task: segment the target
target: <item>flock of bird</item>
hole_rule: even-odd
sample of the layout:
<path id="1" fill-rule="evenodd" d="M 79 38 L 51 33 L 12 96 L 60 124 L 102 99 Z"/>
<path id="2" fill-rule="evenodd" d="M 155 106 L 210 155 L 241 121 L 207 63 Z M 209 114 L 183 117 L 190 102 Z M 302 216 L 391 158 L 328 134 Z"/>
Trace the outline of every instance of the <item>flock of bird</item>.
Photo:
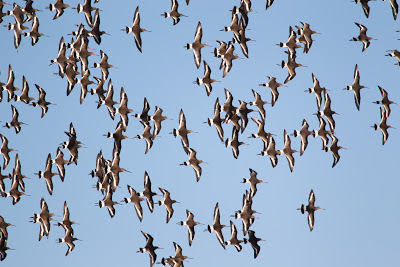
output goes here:
<path id="1" fill-rule="evenodd" d="M 116 67 L 108 63 L 108 55 L 100 49 L 100 62 L 89 64 L 90 56 L 95 55 L 88 47 L 92 37 L 99 46 L 105 32 L 100 30 L 100 9 L 92 6 L 91 0 L 86 0 L 74 8 L 58 0 L 46 8 L 57 11 L 53 19 L 61 19 L 65 9 L 70 8 L 84 13 L 86 24 L 79 24 L 68 44 L 62 36 L 59 43 L 57 55 L 49 64 L 58 66 L 58 77 L 67 80 L 66 93 L 68 97 L 76 85 L 80 85 L 80 105 L 85 101 L 88 91 L 92 95 L 97 95 L 97 109 L 104 105 L 113 121 L 119 113 L 119 120 L 113 132 L 103 133 L 106 138 L 113 139 L 112 159 L 105 158 L 101 149 L 96 157 L 96 168 L 89 173 L 98 179 L 94 187 L 104 196 L 96 205 L 101 208 L 107 207 L 111 219 L 116 214 L 115 205 L 123 203 L 132 203 L 140 223 L 143 218 L 142 200 L 146 202 L 150 212 L 154 209 L 153 196 L 160 196 L 152 191 L 149 173 L 145 170 L 143 191 L 139 192 L 129 185 L 127 197 L 120 201 L 113 200 L 113 195 L 119 188 L 121 172 L 130 172 L 119 165 L 123 139 L 144 139 L 146 143 L 145 154 L 149 152 L 162 129 L 162 121 L 171 119 L 163 115 L 163 109 L 155 105 L 154 115 L 149 114 L 151 107 L 149 102 L 145 97 L 141 114 L 128 107 L 128 96 L 123 87 L 120 91 L 120 102 L 114 101 L 114 89 L 109 70 Z M 238 140 L 245 131 L 249 121 L 249 114 L 258 114 L 250 118 L 257 126 L 257 132 L 249 134 L 247 138 L 260 138 L 263 146 L 259 155 L 269 157 L 272 167 L 277 166 L 279 155 L 285 155 L 292 173 L 295 165 L 294 153 L 300 152 L 300 157 L 306 152 L 309 136 L 320 137 L 322 141 L 322 149 L 333 154 L 333 168 L 340 160 L 339 150 L 343 149 L 335 132 L 335 122 L 331 99 L 326 88 L 322 87 L 316 76 L 312 74 L 313 87 L 305 91 L 316 95 L 316 117 L 319 123 L 319 129 L 310 130 L 305 118 L 299 130 L 283 131 L 283 147 L 277 151 L 274 135 L 266 130 L 266 105 L 270 103 L 272 108 L 277 103 L 279 95 L 278 88 L 285 86 L 296 77 L 296 68 L 304 65 L 297 63 L 297 49 L 301 48 L 306 55 L 313 45 L 312 34 L 319 34 L 307 23 L 302 21 L 300 25 L 290 26 L 288 41 L 276 44 L 285 49 L 288 59 L 277 64 L 288 71 L 288 77 L 280 84 L 275 77 L 268 76 L 268 82 L 259 85 L 271 89 L 271 102 L 264 101 L 260 93 L 252 89 L 253 101 L 238 100 L 238 106 L 234 106 L 233 96 L 228 89 L 224 89 L 226 99 L 224 105 L 216 98 L 212 117 L 205 121 L 210 127 L 214 125 L 219 139 L 227 147 L 231 147 L 234 159 L 239 158 L 239 147 L 247 144 Z M 256 170 L 250 169 L 250 177 L 242 180 L 251 186 L 243 195 L 242 207 L 232 217 L 242 220 L 243 238 L 238 240 L 238 231 L 233 221 L 228 225 L 221 225 L 219 203 L 215 206 L 212 225 L 208 225 L 206 231 L 214 232 L 222 248 L 232 244 L 240 253 L 242 244 L 251 243 L 255 259 L 261 250 L 258 242 L 262 241 L 250 227 L 256 219 L 252 205 L 257 189 L 257 184 L 265 182 L 258 179 Z M 233 66 L 233 60 L 240 58 L 234 51 L 238 43 L 244 57 L 249 58 L 248 42 L 253 40 L 246 37 L 246 29 L 250 20 L 251 0 L 240 0 L 240 7 L 234 6 L 231 10 L 231 24 L 220 30 L 233 32 L 232 40 L 228 42 L 217 40 L 219 47 L 214 47 L 213 55 L 221 60 L 222 78 L 228 75 Z M 34 174 L 45 180 L 48 192 L 51 196 L 55 190 L 52 178 L 57 175 L 64 182 L 67 166 L 78 163 L 78 150 L 85 146 L 77 137 L 77 133 L 71 121 L 67 134 L 68 140 L 57 146 L 55 158 L 49 152 L 43 169 Z M 17 50 L 23 36 L 31 38 L 33 47 L 44 34 L 39 32 L 39 19 L 32 1 L 28 0 L 24 8 L 15 3 L 5 14 L 2 10 L 9 5 L 0 0 L 0 23 L 5 19 L 15 19 L 5 27 L 14 31 L 14 45 Z M 14 86 L 15 75 L 11 65 L 9 65 L 7 82 L 0 84 L 0 103 L 5 90 L 8 94 L 7 102 L 22 102 L 27 105 L 41 107 L 43 119 L 53 103 L 47 102 L 45 90 L 37 84 L 38 100 L 30 96 L 28 80 L 23 76 L 22 90 Z M 197 183 L 202 175 L 201 164 L 206 162 L 197 158 L 197 152 L 189 143 L 189 134 L 196 132 L 188 129 L 185 114 L 181 108 L 178 119 L 179 124 L 170 134 L 181 139 L 182 148 L 188 156 L 188 160 L 179 165 L 193 167 Z M 12 205 L 17 204 L 26 193 L 23 179 L 29 177 L 21 174 L 21 163 L 17 153 L 15 157 L 15 166 L 11 173 L 4 175 L 0 173 L 0 192 L 3 197 L 13 197 Z M 209 45 L 202 43 L 203 30 L 200 20 L 195 30 L 194 41 L 184 47 L 193 52 L 196 69 L 204 65 L 204 76 L 193 81 L 198 85 L 204 84 L 208 98 L 212 93 L 212 83 L 221 82 L 211 78 L 211 68 L 202 57 L 201 49 Z M 391 112 L 390 105 L 395 103 L 389 99 L 387 91 L 379 86 L 383 100 L 373 102 L 380 105 L 381 122 L 371 127 L 382 130 L 383 146 L 389 137 L 387 120 Z M 63 208 L 63 219 L 57 224 L 65 229 L 65 236 L 57 241 L 68 245 L 67 256 L 74 249 L 76 240 L 68 207 L 65 200 Z M 40 202 L 41 212 L 31 217 L 33 223 L 40 223 L 39 240 L 50 234 L 50 222 L 54 216 L 43 197 Z M 121 30 L 133 35 L 137 49 L 142 52 L 141 32 L 150 32 L 140 26 L 139 5 L 134 12 L 132 27 L 127 26 Z M 174 213 L 173 204 L 180 203 L 171 198 L 170 191 L 159 186 L 163 199 L 155 203 L 166 208 L 166 223 L 170 222 Z M 310 231 L 314 228 L 314 212 L 322 208 L 315 206 L 315 193 L 311 190 L 307 205 L 300 206 L 301 213 L 309 213 L 307 218 Z M 356 64 L 352 84 L 343 89 L 354 92 L 356 108 L 360 111 L 361 95 L 360 72 Z M 182 255 L 182 247 L 173 241 L 176 256 L 164 257 L 159 263 L 172 266 L 183 266 L 183 262 L 190 258 Z M 8 240 L 7 227 L 12 225 L 0 216 L 0 250 L 1 260 L 5 260 Z M 187 219 L 177 224 L 187 227 L 189 247 L 195 238 L 195 226 L 203 224 L 195 221 L 193 213 L 186 208 Z M 158 261 L 153 237 L 148 233 L 141 231 L 146 240 L 145 246 L 137 251 L 150 253 L 150 267 Z M 24 122 L 19 121 L 19 112 L 11 103 L 12 119 L 4 124 L 5 128 L 14 128 L 16 135 L 24 128 Z M 129 116 L 138 119 L 143 127 L 143 133 L 133 137 L 125 136 L 129 122 Z M 178 24 L 184 15 L 178 12 L 178 0 L 171 0 L 171 11 L 160 15 L 173 20 L 173 25 Z M 363 42 L 363 52 L 369 47 L 371 38 L 367 34 L 367 28 L 359 23 L 355 23 L 360 29 L 359 35 L 349 40 Z M 1 154 L 4 158 L 3 171 L 10 163 L 10 153 L 15 150 L 10 148 L 6 136 L 0 133 L 2 141 Z M 292 148 L 291 136 L 300 137 L 300 151 Z M 88 66 L 101 69 L 101 77 L 92 76 Z M 367 18 L 369 14 L 368 1 L 355 0 L 361 3 Z M 225 139 L 226 125 L 232 123 L 232 137 Z M 400 62 L 400 51 L 390 50 L 387 56 L 394 57 Z M 230 226 L 231 238 L 226 242 L 222 230 Z M 395 20 L 398 12 L 397 2 L 390 0 Z M 11 179 L 11 186 L 8 192 L 4 179 Z M 266 10 L 275 2 L 267 0 Z M 64 151 L 68 151 L 70 159 L 64 159 Z M 32 20 L 31 28 L 23 25 Z M 53 164 L 59 172 L 53 172 Z"/>

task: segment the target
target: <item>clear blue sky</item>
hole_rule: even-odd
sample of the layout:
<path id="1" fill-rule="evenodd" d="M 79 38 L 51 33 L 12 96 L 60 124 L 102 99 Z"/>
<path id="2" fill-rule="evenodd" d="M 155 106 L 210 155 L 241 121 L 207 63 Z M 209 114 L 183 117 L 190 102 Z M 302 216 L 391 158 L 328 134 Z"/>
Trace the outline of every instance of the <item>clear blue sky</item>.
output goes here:
<path id="1" fill-rule="evenodd" d="M 145 140 L 123 140 L 120 166 L 132 172 L 121 174 L 120 186 L 113 198 L 119 201 L 128 196 L 127 184 L 142 192 L 144 171 L 149 173 L 155 193 L 161 187 L 170 191 L 172 198 L 181 203 L 174 205 L 175 212 L 169 224 L 165 223 L 166 209 L 156 205 L 152 214 L 143 202 L 144 218 L 140 224 L 132 204 L 116 205 L 116 217 L 111 219 L 105 207 L 100 209 L 94 205 L 104 197 L 92 187 L 97 182 L 88 175 L 95 166 L 97 153 L 102 150 L 105 158 L 112 159 L 113 141 L 102 135 L 114 130 L 120 115 L 112 122 L 105 107 L 96 110 L 96 96 L 88 95 L 83 104 L 79 104 L 80 85 L 76 85 L 71 94 L 66 97 L 67 81 L 52 73 L 58 73 L 57 65 L 49 66 L 50 60 L 57 57 L 59 41 L 62 35 L 68 43 L 77 24 L 85 23 L 84 14 L 66 8 L 64 15 L 53 21 L 54 13 L 44 8 L 49 4 L 36 1 L 33 6 L 39 9 L 40 32 L 45 34 L 33 48 L 29 37 L 23 37 L 19 50 L 14 49 L 12 32 L 0 26 L 1 75 L 0 82 L 6 82 L 9 63 L 14 68 L 16 87 L 21 88 L 23 74 L 30 85 L 30 96 L 38 98 L 35 82 L 47 92 L 47 100 L 55 104 L 41 120 L 41 109 L 15 102 L 21 121 L 27 123 L 17 136 L 13 129 L 0 128 L 0 133 L 8 138 L 10 147 L 18 150 L 23 173 L 32 179 L 25 180 L 27 193 L 15 207 L 9 197 L 0 199 L 0 215 L 17 227 L 8 227 L 10 250 L 3 266 L 39 265 L 53 266 L 96 266 L 123 265 L 148 266 L 149 256 L 135 252 L 146 244 L 141 229 L 154 237 L 154 244 L 165 249 L 156 251 L 159 259 L 174 254 L 172 241 L 182 246 L 183 254 L 192 258 L 184 266 L 326 266 L 399 266 L 400 216 L 398 210 L 400 184 L 395 151 L 400 147 L 399 130 L 389 129 L 389 140 L 382 146 L 382 134 L 369 126 L 380 121 L 379 106 L 371 102 L 382 99 L 377 85 L 386 89 L 391 100 L 400 102 L 398 83 L 399 67 L 394 65 L 396 60 L 385 56 L 386 50 L 399 49 L 398 21 L 394 21 L 388 1 L 371 2 L 370 18 L 366 18 L 360 6 L 350 1 L 331 2 L 278 0 L 266 12 L 265 1 L 253 1 L 254 13 L 249 14 L 247 37 L 257 41 L 249 43 L 249 58 L 235 60 L 231 71 L 224 79 L 218 67 L 221 62 L 211 53 L 219 40 L 230 41 L 233 33 L 218 31 L 230 25 L 232 7 L 241 1 L 192 1 L 188 6 L 181 0 L 179 11 L 188 16 L 172 27 L 172 19 L 159 15 L 170 10 L 170 1 L 126 1 L 122 5 L 103 0 L 93 6 L 100 8 L 101 28 L 111 35 L 103 35 L 100 47 L 91 39 L 89 45 L 97 55 L 103 50 L 109 57 L 109 63 L 118 68 L 110 70 L 115 92 L 114 99 L 119 102 L 119 90 L 123 86 L 129 98 L 129 107 L 136 111 L 142 111 L 144 96 L 149 100 L 152 115 L 156 105 L 162 108 L 165 115 L 173 119 L 164 121 L 159 138 L 155 139 L 152 149 L 145 155 Z M 303 156 L 294 153 L 296 163 L 292 174 L 284 156 L 280 156 L 278 166 L 273 169 L 268 158 L 256 155 L 262 151 L 262 140 L 246 138 L 258 129 L 252 120 L 239 139 L 250 145 L 240 147 L 240 157 L 234 160 L 231 149 L 221 143 L 214 128 L 202 123 L 212 116 L 216 97 L 224 101 L 224 87 L 232 92 L 235 107 L 238 100 L 253 101 L 252 88 L 260 93 L 263 99 L 271 102 L 270 90 L 257 84 L 268 82 L 266 76 L 274 76 L 283 83 L 288 71 L 276 65 L 287 58 L 283 48 L 274 45 L 287 40 L 290 26 L 300 25 L 300 21 L 309 23 L 321 35 L 313 35 L 314 42 L 308 55 L 298 50 L 297 62 L 308 67 L 297 69 L 297 76 L 280 90 L 280 96 L 275 106 L 266 105 L 266 129 L 275 135 L 277 149 L 283 148 L 283 130 L 290 132 L 301 127 L 302 120 L 307 119 L 311 129 L 318 129 L 315 96 L 303 91 L 312 86 L 312 72 L 329 91 L 336 120 L 336 134 L 345 150 L 340 150 L 341 159 L 335 168 L 331 168 L 333 160 L 331 153 L 322 151 L 320 138 L 309 138 L 309 145 Z M 232 245 L 223 250 L 214 234 L 202 231 L 212 222 L 215 203 L 219 202 L 222 223 L 228 225 L 233 220 L 242 239 L 241 222 L 229 216 L 242 206 L 242 195 L 249 186 L 239 183 L 249 176 L 249 167 L 259 172 L 259 178 L 269 182 L 260 185 L 252 207 L 260 213 L 251 228 L 262 239 L 260 256 L 254 260 L 252 247 L 246 244 L 239 254 Z M 33 174 L 44 169 L 47 154 L 56 155 L 57 146 L 66 140 L 70 121 L 74 124 L 78 138 L 87 147 L 79 150 L 78 165 L 67 166 L 64 184 L 54 176 L 54 194 L 49 196 L 44 180 Z M 40 211 L 40 200 L 44 196 L 50 211 L 62 217 L 63 202 L 67 200 L 72 219 L 80 224 L 74 227 L 77 240 L 75 250 L 66 258 L 67 245 L 55 242 L 64 235 L 64 229 L 52 225 L 50 237 L 38 242 L 39 225 L 30 223 L 29 218 Z M 202 164 L 203 174 L 197 184 L 193 168 L 178 165 L 188 159 L 181 146 L 180 140 L 169 134 L 177 125 L 180 108 L 185 112 L 188 128 L 197 132 L 189 135 L 190 145 L 207 164 Z M 203 43 L 213 46 L 202 49 L 202 59 L 206 60 L 212 71 L 211 77 L 222 82 L 214 83 L 211 95 L 207 97 L 204 87 L 191 83 L 203 75 L 203 65 L 196 70 L 192 51 L 186 51 L 185 45 L 192 42 L 198 21 L 203 25 Z M 326 209 L 315 212 L 315 229 L 310 234 L 306 216 L 296 209 L 306 202 L 311 188 L 315 191 L 316 204 Z M 133 14 L 139 4 L 142 28 L 152 31 L 142 33 L 142 54 L 137 49 L 132 36 L 120 30 L 132 25 Z M 361 111 L 356 110 L 353 93 L 341 90 L 352 83 L 355 63 L 360 68 L 361 84 L 369 88 L 362 90 Z M 187 230 L 175 223 L 186 219 L 186 209 L 190 210 L 203 225 L 196 227 L 196 235 L 192 246 L 188 247 Z M 354 21 L 368 27 L 368 35 L 375 39 L 364 53 L 360 42 L 349 42 L 360 32 Z M 136 118 L 131 117 L 126 135 L 132 137 L 142 133 L 143 127 Z M 3 99 L 0 108 L 2 125 L 11 119 L 10 103 Z M 393 105 L 388 124 L 399 128 L 399 106 Z M 14 165 L 15 152 L 11 152 L 11 163 L 3 173 L 11 172 Z M 291 137 L 293 149 L 300 150 L 300 139 Z M 231 138 L 231 124 L 224 125 L 225 137 Z M 89 65 L 99 61 L 101 56 L 90 56 Z M 92 76 L 101 77 L 100 69 L 90 69 Z M 222 231 L 226 240 L 230 238 L 229 227 Z M 10 17 L 5 17 L 2 26 L 14 20 Z M 244 58 L 237 44 L 235 53 Z M 75 7 L 79 1 L 67 2 Z M 7 179 L 6 191 L 11 187 Z"/>

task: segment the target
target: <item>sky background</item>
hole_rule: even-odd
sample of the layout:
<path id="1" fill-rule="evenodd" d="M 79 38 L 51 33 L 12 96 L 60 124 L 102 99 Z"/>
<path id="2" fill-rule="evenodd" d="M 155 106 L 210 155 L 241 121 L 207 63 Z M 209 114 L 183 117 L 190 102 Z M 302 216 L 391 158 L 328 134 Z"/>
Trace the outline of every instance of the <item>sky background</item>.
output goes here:
<path id="1" fill-rule="evenodd" d="M 19 121 L 27 123 L 16 136 L 14 129 L 0 128 L 0 132 L 9 139 L 9 147 L 18 150 L 23 174 L 32 179 L 25 180 L 27 193 L 14 207 L 11 198 L 0 198 L 0 215 L 17 227 L 8 227 L 9 237 L 8 246 L 16 250 L 9 251 L 3 266 L 41 265 L 46 266 L 97 266 L 122 265 L 149 266 L 149 255 L 135 252 L 146 244 L 140 230 L 154 236 L 154 245 L 164 248 L 157 251 L 157 261 L 174 254 L 173 241 L 183 247 L 183 254 L 192 258 L 184 266 L 326 266 L 399 266 L 400 215 L 398 211 L 400 180 L 396 165 L 400 134 L 398 129 L 390 129 L 388 142 L 382 147 L 382 133 L 370 127 L 380 121 L 379 106 L 371 102 L 382 99 L 377 85 L 386 89 L 391 100 L 399 103 L 398 77 L 399 69 L 394 58 L 384 56 L 387 50 L 399 49 L 400 27 L 393 19 L 389 2 L 371 1 L 370 18 L 366 18 L 360 5 L 350 1 L 340 1 L 334 4 L 324 1 L 276 1 L 266 12 L 265 1 L 253 1 L 246 37 L 257 40 L 249 43 L 249 58 L 234 60 L 231 72 L 224 78 L 218 67 L 221 61 L 211 54 L 218 40 L 229 41 L 233 36 L 232 32 L 222 32 L 223 27 L 230 25 L 232 7 L 241 1 L 191 1 L 188 7 L 182 0 L 178 10 L 186 16 L 174 27 L 171 19 L 159 15 L 171 9 L 170 1 L 127 1 L 118 4 L 104 0 L 92 6 L 100 8 L 101 28 L 111 35 L 103 35 L 99 46 L 91 38 L 89 45 L 97 55 L 103 50 L 109 57 L 109 63 L 117 67 L 109 71 L 114 87 L 114 100 L 119 101 L 119 90 L 123 86 L 129 98 L 128 107 L 141 112 L 145 96 L 151 106 L 150 115 L 158 105 L 171 120 L 166 120 L 150 151 L 145 155 L 145 140 L 123 140 L 120 165 L 132 173 L 120 173 L 120 187 L 113 195 L 113 200 L 120 201 L 129 196 L 127 183 L 139 192 L 143 190 L 143 177 L 146 170 L 152 181 L 153 191 L 161 195 L 157 187 L 169 190 L 172 198 L 181 203 L 174 205 L 175 212 L 170 222 L 165 224 L 166 209 L 156 205 L 152 215 L 143 201 L 144 218 L 140 224 L 132 204 L 116 205 L 116 216 L 111 219 L 106 208 L 100 209 L 94 205 L 104 196 L 93 187 L 97 180 L 88 175 L 95 167 L 97 154 L 101 149 L 105 158 L 112 159 L 113 140 L 102 136 L 109 131 L 113 132 L 120 116 L 112 121 L 105 107 L 96 110 L 97 96 L 88 95 L 82 105 L 79 104 L 80 85 L 76 85 L 71 94 L 66 97 L 67 81 L 56 75 L 59 66 L 49 64 L 57 55 L 61 35 L 69 43 L 76 24 L 85 23 L 84 15 L 68 8 L 58 20 L 52 20 L 54 13 L 44 8 L 49 4 L 37 0 L 33 6 L 44 11 L 37 13 L 40 23 L 39 32 L 47 34 L 33 48 L 29 37 L 24 37 L 18 50 L 14 49 L 12 32 L 0 26 L 0 82 L 6 82 L 9 63 L 15 72 L 15 87 L 21 88 L 24 74 L 30 86 L 30 96 L 38 98 L 35 82 L 47 92 L 46 100 L 57 105 L 50 106 L 47 114 L 41 119 L 41 110 L 20 102 L 7 103 L 5 91 L 0 106 L 1 124 L 11 120 L 11 103 L 19 110 Z M 269 158 L 257 155 L 263 149 L 262 140 L 246 138 L 258 129 L 252 120 L 239 139 L 250 145 L 240 147 L 240 157 L 234 160 L 231 148 L 226 148 L 219 139 L 215 128 L 202 123 L 212 116 L 216 96 L 224 103 L 224 87 L 231 92 L 238 107 L 237 100 L 254 101 L 251 88 L 260 93 L 264 100 L 271 102 L 270 89 L 257 85 L 268 81 L 267 76 L 274 76 L 283 83 L 288 71 L 276 65 L 287 59 L 284 48 L 274 45 L 287 40 L 290 26 L 300 25 L 300 21 L 309 23 L 321 35 L 313 35 L 314 43 L 307 55 L 299 48 L 296 61 L 308 67 L 296 69 L 297 76 L 280 90 L 280 96 L 275 106 L 266 105 L 266 129 L 275 135 L 276 149 L 283 149 L 283 131 L 299 130 L 303 119 L 307 120 L 311 129 L 318 129 L 315 95 L 303 91 L 313 86 L 311 72 L 329 90 L 333 110 L 337 111 L 335 133 L 345 150 L 340 150 L 341 159 L 334 169 L 332 153 L 321 151 L 321 139 L 309 137 L 309 146 L 302 157 L 296 152 L 294 172 L 290 172 L 285 156 L 280 156 L 277 168 L 272 168 Z M 203 232 L 212 221 L 215 204 L 219 203 L 222 224 L 229 225 L 229 220 L 233 220 L 238 230 L 238 238 L 243 239 L 241 220 L 229 217 L 242 207 L 242 196 L 249 185 L 239 183 L 249 176 L 249 168 L 255 169 L 267 184 L 259 184 L 252 208 L 260 213 L 251 228 L 262 239 L 260 256 L 254 260 L 251 245 L 245 245 L 239 254 L 233 246 L 221 247 L 214 233 Z M 54 159 L 58 145 L 66 140 L 70 122 L 74 125 L 78 138 L 86 147 L 79 150 L 78 165 L 67 166 L 64 184 L 56 175 L 53 179 L 55 192 L 50 197 L 44 180 L 33 174 L 44 169 L 48 152 Z M 44 196 L 50 210 L 62 219 L 63 202 L 67 200 L 72 220 L 80 224 L 74 227 L 75 237 L 84 241 L 76 241 L 74 251 L 66 258 L 67 244 L 56 244 L 56 239 L 64 237 L 64 229 L 52 225 L 49 238 L 38 242 L 39 224 L 30 223 L 28 218 L 40 212 L 40 200 Z M 179 140 L 168 134 L 177 127 L 180 108 L 185 112 L 188 128 L 197 132 L 189 135 L 190 146 L 197 151 L 198 158 L 209 163 L 202 165 L 203 173 L 198 184 L 192 167 L 178 166 L 188 159 Z M 198 20 L 203 26 L 203 43 L 211 45 L 202 49 L 202 59 L 206 60 L 212 71 L 211 77 L 222 83 L 214 83 L 211 95 L 207 97 L 204 87 L 192 83 L 198 77 L 203 78 L 203 63 L 198 70 L 193 61 L 193 52 L 185 50 L 186 43 L 192 43 Z M 327 209 L 315 212 L 315 226 L 313 232 L 308 231 L 307 217 L 295 209 L 306 203 L 311 189 L 315 192 L 317 205 Z M 138 52 L 132 35 L 120 30 L 132 25 L 133 13 L 139 4 L 141 27 L 151 31 L 142 33 L 143 53 Z M 353 92 L 341 90 L 352 83 L 355 63 L 359 68 L 362 85 L 369 87 L 361 92 L 361 110 L 356 109 Z M 205 224 L 195 227 L 196 233 L 192 246 L 188 246 L 187 229 L 175 223 L 186 219 L 186 208 L 195 215 L 195 220 Z M 368 27 L 367 34 L 375 39 L 366 51 L 361 53 L 362 43 L 348 41 L 360 33 L 355 21 Z M 131 117 L 126 136 L 133 137 L 142 133 L 143 128 L 138 119 Z M 399 106 L 393 105 L 388 124 L 399 128 Z M 11 152 L 11 161 L 4 173 L 12 172 L 16 152 Z M 291 137 L 293 149 L 300 150 L 300 138 Z M 225 137 L 231 138 L 232 125 L 224 125 Z M 101 61 L 99 56 L 90 56 L 89 65 Z M 100 69 L 90 69 L 92 76 L 101 77 Z M 230 228 L 224 228 L 225 241 L 230 239 Z M 2 26 L 14 21 L 5 16 Z M 65 1 L 75 8 L 79 1 Z M 243 58 L 240 46 L 234 51 Z M 6 180 L 6 190 L 10 190 L 10 182 Z M 69 158 L 68 150 L 64 150 L 65 158 Z M 250 113 L 254 117 L 259 118 L 259 113 Z"/>

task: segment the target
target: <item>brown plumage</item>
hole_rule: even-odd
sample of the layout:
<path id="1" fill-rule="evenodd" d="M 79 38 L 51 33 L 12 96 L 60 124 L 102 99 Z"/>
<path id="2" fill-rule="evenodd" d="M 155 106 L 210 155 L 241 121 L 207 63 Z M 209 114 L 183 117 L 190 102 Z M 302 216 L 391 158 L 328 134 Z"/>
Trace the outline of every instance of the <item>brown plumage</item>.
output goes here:
<path id="1" fill-rule="evenodd" d="M 319 209 L 323 209 L 315 205 L 315 196 L 313 191 L 312 188 L 309 195 L 308 204 L 306 207 L 303 203 L 301 206 L 298 210 L 300 210 L 303 215 L 306 212 L 308 212 L 308 216 L 307 218 L 310 231 L 312 231 L 314 227 L 315 220 L 314 216 L 314 212 Z"/>

